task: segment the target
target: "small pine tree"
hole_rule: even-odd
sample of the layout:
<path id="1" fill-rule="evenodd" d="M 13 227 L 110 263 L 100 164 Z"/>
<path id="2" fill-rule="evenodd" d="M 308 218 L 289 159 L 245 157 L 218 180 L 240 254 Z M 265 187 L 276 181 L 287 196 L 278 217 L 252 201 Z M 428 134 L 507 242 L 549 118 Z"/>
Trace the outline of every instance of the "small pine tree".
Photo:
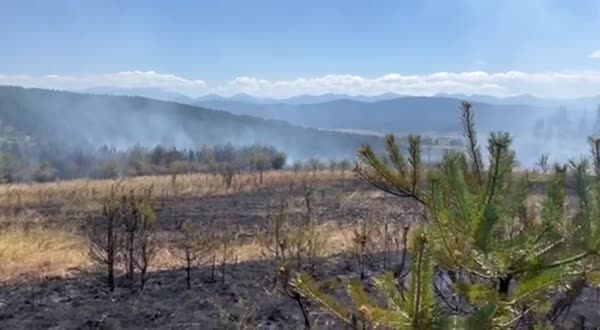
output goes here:
<path id="1" fill-rule="evenodd" d="M 135 253 L 136 237 L 138 233 L 140 224 L 137 207 L 136 203 L 137 203 L 134 191 L 132 189 L 129 194 L 122 196 L 121 207 L 123 208 L 122 217 L 122 225 L 125 232 L 125 257 L 127 278 L 132 286 L 133 286 L 135 270 Z"/>
<path id="2" fill-rule="evenodd" d="M 295 283 L 304 296 L 319 303 L 348 324 L 363 319 L 375 324 L 391 325 L 395 328 L 426 329 L 433 328 L 440 317 L 431 303 L 433 296 L 422 284 L 432 282 L 433 266 L 424 268 L 423 260 L 431 261 L 437 270 L 451 279 L 452 293 L 468 304 L 470 311 L 466 317 L 457 312 L 451 316 L 452 323 L 463 328 L 473 329 L 518 327 L 523 319 L 549 319 L 556 309 L 552 303 L 557 294 L 578 281 L 592 282 L 588 264 L 593 263 L 600 249 L 600 176 L 589 177 L 589 161 L 572 162 L 579 204 L 577 216 L 570 220 L 565 208 L 567 166 L 556 166 L 539 216 L 532 212 L 527 199 L 532 187 L 528 174 L 514 175 L 515 154 L 510 148 L 512 139 L 507 133 L 491 133 L 488 142 L 489 166 L 485 168 L 474 124 L 474 113 L 470 103 L 464 102 L 461 107 L 464 132 L 467 143 L 467 152 L 449 152 L 444 156 L 440 168 L 429 172 L 426 179 L 421 167 L 420 138 L 414 134 L 409 137 L 407 160 L 392 135 L 386 138 L 387 162 L 366 145 L 359 152 L 358 175 L 378 188 L 395 196 L 412 199 L 422 206 L 424 225 L 412 246 L 411 281 L 406 304 L 389 305 L 381 311 L 368 302 L 373 297 L 356 293 L 351 295 L 363 314 L 345 312 L 334 299 L 318 291 L 318 286 L 303 276 Z M 591 140 L 595 171 L 600 174 L 600 140 Z M 400 297 L 402 292 L 396 285 L 385 286 L 384 294 L 390 297 Z M 458 307 L 447 302 L 446 293 L 438 292 L 438 301 L 443 301 L 455 312 Z M 390 320 L 398 320 L 393 326 Z"/>
<path id="3" fill-rule="evenodd" d="M 234 256 L 234 252 L 232 246 L 234 242 L 234 236 L 231 229 L 225 229 L 215 238 L 218 242 L 218 247 L 217 249 L 220 255 L 219 258 L 220 265 L 219 266 L 220 269 L 221 285 L 226 285 L 227 265 L 233 260 Z"/>
<path id="4" fill-rule="evenodd" d="M 191 223 L 187 222 L 182 224 L 181 231 L 182 237 L 179 243 L 179 247 L 183 252 L 185 261 L 186 283 L 187 288 L 191 290 L 191 274 L 193 266 L 198 257 L 197 252 L 197 232 Z"/>
<path id="5" fill-rule="evenodd" d="M 287 201 L 282 198 L 279 203 L 277 214 L 273 217 L 269 227 L 266 231 L 259 236 L 259 240 L 264 250 L 262 254 L 267 258 L 274 261 L 273 284 L 276 285 L 278 281 L 280 268 L 286 267 L 288 250 L 291 239 L 290 227 L 288 223 L 287 205 Z"/>
<path id="6" fill-rule="evenodd" d="M 102 202 L 102 215 L 91 227 L 89 235 L 89 240 L 90 254 L 93 260 L 106 267 L 106 279 L 108 288 L 111 292 L 115 290 L 115 271 L 117 259 L 117 254 L 120 248 L 120 241 L 119 228 L 122 215 L 122 205 L 119 196 L 120 187 L 115 185 L 110 188 L 110 193 Z"/>
<path id="7" fill-rule="evenodd" d="M 352 164 L 349 159 L 344 159 L 340 162 L 339 167 L 343 178 L 344 176 L 345 178 L 345 173 L 351 169 L 352 165 Z"/>
<path id="8" fill-rule="evenodd" d="M 338 167 L 338 163 L 336 159 L 335 158 L 331 158 L 329 161 L 329 164 L 328 164 L 330 172 L 332 173 L 336 172 L 335 171 Z"/>
<path id="9" fill-rule="evenodd" d="M 316 175 L 316 173 L 324 168 L 324 166 L 320 159 L 316 157 L 311 157 L 307 162 L 308 167 L 313 173 L 313 175 Z"/>
<path id="10" fill-rule="evenodd" d="M 357 264 L 359 271 L 361 280 L 365 280 L 365 274 L 368 255 L 372 237 L 372 229 L 366 221 L 362 221 L 360 225 L 359 229 L 355 229 L 353 233 L 352 241 L 354 249 L 354 253 L 357 259 Z"/>
<path id="11" fill-rule="evenodd" d="M 155 243 L 157 228 L 157 217 L 152 204 L 152 187 L 147 189 L 138 197 L 136 207 L 136 214 L 139 224 L 139 234 L 137 259 L 136 263 L 140 273 L 140 287 L 142 291 L 147 283 L 147 273 L 151 263 L 157 251 L 157 247 Z"/>
<path id="12" fill-rule="evenodd" d="M 543 153 L 545 154 L 540 155 L 540 157 L 536 163 L 537 168 L 538 167 L 542 174 L 546 174 L 549 170 L 549 164 L 548 159 L 549 161 L 549 154 L 547 153 Z"/>
<path id="13" fill-rule="evenodd" d="M 215 239 L 213 235 L 213 230 L 207 230 L 207 228 L 200 228 L 190 221 L 184 221 L 179 228 L 179 236 L 177 240 L 176 245 L 181 254 L 184 264 L 186 276 L 186 285 L 189 290 L 192 286 L 192 270 L 196 267 L 197 263 L 201 261 L 214 249 Z"/>

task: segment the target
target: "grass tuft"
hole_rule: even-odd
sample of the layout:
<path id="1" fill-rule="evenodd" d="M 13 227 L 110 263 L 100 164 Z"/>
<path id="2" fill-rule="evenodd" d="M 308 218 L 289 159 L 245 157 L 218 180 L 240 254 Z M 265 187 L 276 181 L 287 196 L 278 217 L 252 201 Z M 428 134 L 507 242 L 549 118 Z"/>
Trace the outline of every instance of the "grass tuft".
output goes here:
<path id="1" fill-rule="evenodd" d="M 89 263 L 86 242 L 84 238 L 73 231 L 65 228 L 43 227 L 26 228 L 18 225 L 6 227 L 0 234 L 0 280 L 15 280 L 21 277 L 34 278 L 42 278 L 50 276 L 66 276 L 71 269 L 86 267 Z"/>

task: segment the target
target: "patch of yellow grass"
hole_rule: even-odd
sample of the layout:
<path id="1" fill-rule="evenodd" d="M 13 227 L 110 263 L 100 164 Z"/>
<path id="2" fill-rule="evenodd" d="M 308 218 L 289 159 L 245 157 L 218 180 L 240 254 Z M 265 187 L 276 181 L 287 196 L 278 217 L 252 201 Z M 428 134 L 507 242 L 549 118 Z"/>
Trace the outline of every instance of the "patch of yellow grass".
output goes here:
<path id="1" fill-rule="evenodd" d="M 348 226 L 342 227 L 327 223 L 318 225 L 316 231 L 323 234 L 325 238 L 323 249 L 323 257 L 333 256 L 340 253 L 349 252 L 353 248 L 352 243 L 352 238 L 356 227 L 352 226 Z M 232 247 L 232 254 L 239 262 L 243 262 L 261 260 L 270 257 L 269 253 L 264 254 L 266 248 L 257 241 L 252 241 L 246 243 L 234 244 Z"/>
<path id="2" fill-rule="evenodd" d="M 39 279 L 49 276 L 68 276 L 72 270 L 77 269 L 83 270 L 93 266 L 89 256 L 86 238 L 67 228 L 39 226 L 26 226 L 14 224 L 0 232 L 0 281 Z M 327 237 L 323 249 L 323 257 L 351 251 L 354 226 L 338 226 L 331 224 L 318 225 L 318 231 L 322 233 Z M 269 253 L 265 254 L 264 247 L 255 241 L 244 243 L 232 242 L 231 251 L 232 255 L 228 263 L 258 261 L 269 257 Z M 183 260 L 170 246 L 163 246 L 159 251 L 152 262 L 152 270 L 171 270 L 181 267 Z M 204 264 L 209 263 L 209 259 L 205 257 Z M 216 249 L 216 253 L 219 259 L 220 250 Z"/>
<path id="3" fill-rule="evenodd" d="M 257 173 L 243 173 L 235 176 L 230 187 L 226 187 L 220 175 L 204 174 L 197 174 L 177 175 L 174 181 L 172 176 L 168 175 L 125 178 L 116 180 L 86 180 L 82 179 L 49 183 L 29 183 L 0 185 L 0 205 L 4 207 L 17 207 L 24 208 L 52 204 L 87 204 L 101 199 L 109 194 L 111 189 L 116 183 L 128 190 L 133 189 L 138 191 L 153 185 L 155 197 L 178 196 L 197 196 L 223 194 L 255 190 L 262 187 L 281 186 L 304 177 L 309 177 L 317 181 L 333 181 L 341 178 L 341 171 L 332 173 L 328 171 L 295 173 L 287 171 L 271 171 L 264 174 L 263 183 L 259 185 Z"/>
<path id="4" fill-rule="evenodd" d="M 4 229 L 0 234 L 0 280 L 13 280 L 23 276 L 30 278 L 41 278 L 47 276 L 65 276 L 72 268 L 81 268 L 90 264 L 85 239 L 72 231 L 64 228 L 45 228 L 41 227 L 29 228 L 15 225 Z"/>
<path id="5" fill-rule="evenodd" d="M 65 276 L 70 274 L 72 269 L 85 269 L 93 265 L 88 253 L 87 239 L 84 235 L 68 228 L 48 224 L 47 219 L 29 208 L 53 204 L 61 206 L 63 211 L 76 211 L 87 212 L 99 207 L 98 201 L 109 193 L 112 186 L 118 183 L 126 189 L 141 189 L 153 185 L 157 198 L 171 196 L 225 194 L 259 189 L 263 187 L 284 187 L 294 182 L 309 178 L 318 182 L 325 182 L 338 180 L 342 177 L 340 172 L 299 172 L 274 171 L 265 173 L 263 183 L 259 184 L 256 172 L 237 175 L 229 189 L 224 186 L 221 177 L 204 174 L 179 175 L 174 182 L 172 176 L 159 176 L 128 178 L 120 181 L 110 180 L 78 180 L 39 184 L 0 185 L 0 207 L 19 208 L 20 215 L 14 216 L 10 215 L 0 216 L 0 282 L 20 279 L 42 278 L 48 276 Z M 325 255 L 331 255 L 348 250 L 352 229 L 328 225 L 324 225 L 317 230 L 328 237 L 324 251 Z M 256 241 L 246 243 L 232 242 L 232 252 L 239 262 L 264 259 L 263 247 Z M 163 246 L 152 265 L 154 269 L 171 269 L 177 266 L 180 259 L 170 246 Z"/>

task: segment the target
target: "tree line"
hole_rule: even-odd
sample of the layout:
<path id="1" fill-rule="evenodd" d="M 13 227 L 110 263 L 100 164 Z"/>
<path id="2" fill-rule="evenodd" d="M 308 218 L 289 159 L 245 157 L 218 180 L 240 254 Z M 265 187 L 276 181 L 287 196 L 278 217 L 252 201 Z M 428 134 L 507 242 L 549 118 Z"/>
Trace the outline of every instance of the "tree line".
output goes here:
<path id="1" fill-rule="evenodd" d="M 49 144 L 35 144 L 22 137 L 16 138 L 3 138 L 0 144 L 0 181 L 6 183 L 34 181 L 35 182 L 48 182 L 58 180 L 82 178 L 107 179 L 129 176 L 196 173 L 203 172 L 218 173 L 225 165 L 238 171 L 263 171 L 283 168 L 287 161 L 287 155 L 273 147 L 260 145 L 237 147 L 230 144 L 210 146 L 204 146 L 198 149 L 169 147 L 158 145 L 152 148 L 136 145 L 123 150 L 104 145 L 96 150 L 84 150 L 66 151 L 55 145 Z"/>

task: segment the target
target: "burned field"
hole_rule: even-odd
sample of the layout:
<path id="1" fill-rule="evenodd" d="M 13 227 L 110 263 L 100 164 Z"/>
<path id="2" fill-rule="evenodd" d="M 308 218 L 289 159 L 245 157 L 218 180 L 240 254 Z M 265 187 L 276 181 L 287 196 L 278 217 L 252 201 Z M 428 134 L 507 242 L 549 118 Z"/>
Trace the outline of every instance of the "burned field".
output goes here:
<path id="1" fill-rule="evenodd" d="M 228 191 L 198 191 L 189 189 L 192 180 L 218 180 L 214 178 L 178 178 L 173 186 L 169 179 L 146 178 L 143 184 L 154 185 L 156 197 L 152 202 L 157 216 L 158 228 L 152 242 L 157 249 L 152 258 L 144 289 L 129 281 L 121 255 L 117 256 L 116 287 L 112 293 L 106 286 L 104 267 L 89 255 L 89 228 L 94 219 L 103 217 L 98 202 L 109 185 L 83 188 L 84 184 L 67 189 L 56 185 L 41 187 L 14 187 L 4 193 L 16 195 L 15 189 L 22 189 L 20 198 L 6 196 L 2 222 L 6 239 L 10 233 L 26 243 L 20 249 L 20 260 L 10 260 L 4 255 L 3 285 L 0 289 L 0 323 L 9 328 L 116 328 L 304 328 L 304 320 L 297 303 L 277 279 L 280 263 L 275 261 L 270 236 L 275 218 L 285 209 L 286 224 L 290 230 L 309 220 L 318 241 L 312 242 L 312 252 L 300 247 L 289 257 L 290 262 L 304 270 L 310 270 L 317 278 L 332 279 L 357 276 L 361 273 L 379 272 L 397 266 L 406 255 L 401 253 L 405 229 L 419 221 L 408 202 L 386 195 L 348 174 L 328 173 L 267 174 L 263 184 L 255 184 L 252 178 L 239 178 L 240 184 Z M 185 260 L 179 243 L 183 223 L 193 223 L 200 237 L 214 241 L 193 261 L 189 289 L 186 281 Z M 332 319 L 318 309 L 305 302 L 313 326 L 331 326 Z M 362 228 L 368 231 L 368 242 L 362 243 L 361 259 L 356 258 L 357 244 L 352 240 Z M 59 232 L 69 232 L 64 241 L 58 241 L 48 246 L 45 235 L 55 235 Z M 142 183 L 121 182 L 124 188 L 141 187 Z M 68 253 L 75 255 L 63 260 L 55 256 Z M 75 207 L 72 198 L 80 198 Z M 69 190 L 81 189 L 79 195 Z"/>
<path id="2" fill-rule="evenodd" d="M 423 222 L 423 210 L 418 203 L 386 194 L 347 172 L 268 172 L 262 183 L 253 175 L 238 175 L 226 189 L 221 177 L 202 175 L 134 178 L 123 181 L 85 181 L 38 185 L 5 186 L 2 191 L 1 248 L 0 324 L 3 328 L 106 329 L 170 328 L 177 329 L 304 329 L 309 321 L 311 328 L 344 328 L 344 324 L 307 299 L 300 299 L 289 285 L 292 274 L 307 273 L 320 282 L 321 289 L 345 301 L 349 299 L 344 292 L 349 281 L 362 278 L 366 288 L 375 292 L 372 279 L 388 271 L 410 282 L 409 232 L 417 230 Z M 153 188 L 151 206 L 157 220 L 150 242 L 153 251 L 141 287 L 139 265 L 135 262 L 133 276 L 128 273 L 126 231 L 122 232 L 115 256 L 115 288 L 111 291 L 107 283 L 106 265 L 94 253 L 94 226 L 105 219 L 103 204 L 116 186 L 123 195 Z M 569 327 L 585 316 L 587 324 L 600 324 L 596 291 L 586 288 L 584 292 L 567 310 L 561 311 L 557 325 Z M 459 306 L 442 275 L 435 280 L 436 293 L 452 306 Z M 544 182 L 535 184 L 530 202 L 539 204 L 538 198 L 549 189 Z M 194 228 L 193 236 L 201 246 L 189 255 L 186 228 Z M 569 196 L 574 193 L 569 182 L 567 189 Z"/>

